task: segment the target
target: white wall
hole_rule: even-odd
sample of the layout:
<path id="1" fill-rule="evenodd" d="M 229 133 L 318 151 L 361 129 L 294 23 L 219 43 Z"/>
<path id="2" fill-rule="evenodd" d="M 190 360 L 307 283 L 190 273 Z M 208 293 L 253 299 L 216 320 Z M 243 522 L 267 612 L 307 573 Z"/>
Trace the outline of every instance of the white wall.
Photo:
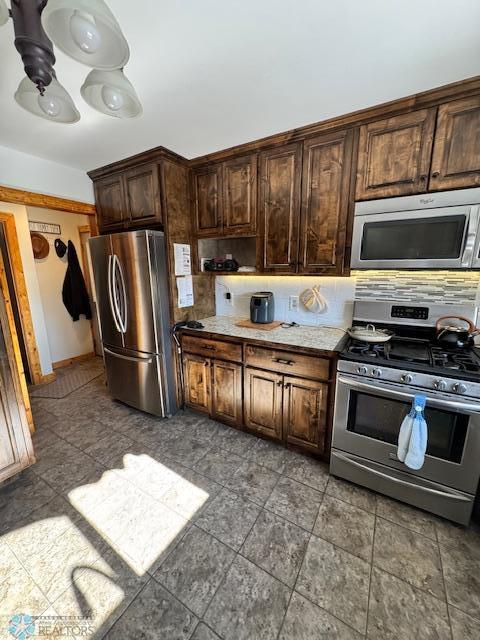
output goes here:
<path id="1" fill-rule="evenodd" d="M 25 206 L 0 202 L 0 211 L 6 213 L 11 213 L 14 215 L 25 280 L 29 301 L 33 325 L 42 372 L 45 375 L 52 372 L 50 351 L 41 296 L 30 237 L 28 223 L 27 210 Z"/>
<path id="2" fill-rule="evenodd" d="M 84 171 L 69 167 L 5 147 L 0 145 L 0 185 L 50 195 L 86 202 L 93 203 L 94 199 L 92 183 Z"/>
<path id="3" fill-rule="evenodd" d="M 50 244 L 50 252 L 46 258 L 34 261 L 43 308 L 51 358 L 53 363 L 94 351 L 90 321 L 81 316 L 80 320 L 74 322 L 65 307 L 62 300 L 62 288 L 67 267 L 67 255 L 62 260 L 57 256 L 54 246 L 54 241 L 57 236 L 45 234 Z M 66 245 L 69 239 L 75 244 L 80 265 L 83 269 L 78 227 L 88 225 L 88 216 L 84 216 L 41 208 L 27 207 L 28 220 L 58 224 L 61 228 L 61 237 Z"/>
<path id="4" fill-rule="evenodd" d="M 351 326 L 355 288 L 355 278 L 287 276 L 283 277 L 257 276 L 216 276 L 216 314 L 242 318 L 249 317 L 250 296 L 257 291 L 270 291 L 274 292 L 275 308 L 275 319 L 288 322 L 294 321 L 303 325 L 323 325 L 347 328 Z M 320 285 L 320 291 L 327 300 L 328 308 L 322 314 L 315 314 L 308 311 L 300 304 L 298 311 L 289 310 L 289 295 L 297 296 L 306 289 L 315 285 Z M 229 290 L 233 295 L 233 305 L 225 299 L 225 294 Z"/>

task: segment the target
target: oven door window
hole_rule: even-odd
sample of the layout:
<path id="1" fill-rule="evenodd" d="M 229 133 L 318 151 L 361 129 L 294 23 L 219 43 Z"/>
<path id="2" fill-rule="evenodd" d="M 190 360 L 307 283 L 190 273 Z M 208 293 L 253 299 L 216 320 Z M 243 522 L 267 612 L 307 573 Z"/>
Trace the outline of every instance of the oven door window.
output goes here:
<path id="1" fill-rule="evenodd" d="M 350 396 L 347 430 L 351 432 L 397 446 L 398 437 L 401 424 L 404 418 L 409 412 L 411 407 L 409 403 L 368 394 L 363 392 L 351 391 Z M 428 438 L 427 455 L 457 463 L 461 462 L 467 432 L 469 416 L 434 408 L 428 408 L 428 399 L 425 415 L 428 428 Z"/>
<path id="2" fill-rule="evenodd" d="M 363 234 L 361 250 L 361 259 L 373 261 L 384 260 L 418 260 L 441 259 L 458 259 L 462 256 L 463 241 L 467 219 L 466 215 L 452 215 L 450 216 L 441 216 L 373 222 L 366 222 L 363 227 Z"/>

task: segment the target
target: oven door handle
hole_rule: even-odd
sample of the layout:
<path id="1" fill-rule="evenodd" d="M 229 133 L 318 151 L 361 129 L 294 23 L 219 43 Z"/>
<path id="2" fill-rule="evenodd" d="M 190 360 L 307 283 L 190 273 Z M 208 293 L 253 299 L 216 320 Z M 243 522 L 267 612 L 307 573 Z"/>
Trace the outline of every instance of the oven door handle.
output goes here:
<path id="1" fill-rule="evenodd" d="M 472 498 L 460 494 L 438 490 L 409 482 L 395 477 L 374 469 L 355 460 L 354 460 L 348 456 L 335 451 L 333 455 L 345 462 L 363 470 L 392 482 L 417 490 L 423 491 L 427 493 L 438 495 L 442 497 L 465 502 L 471 502 Z"/>
<path id="2" fill-rule="evenodd" d="M 381 384 L 373 385 L 341 376 L 338 378 L 338 382 L 354 389 L 369 392 L 378 392 L 387 397 L 413 401 L 414 393 L 407 393 L 396 390 Z M 480 403 L 470 403 L 467 401 L 461 401 L 435 398 L 427 395 L 427 407 L 434 407 L 442 409 L 451 409 L 457 412 L 461 412 L 467 414 L 476 414 L 480 413 Z"/>

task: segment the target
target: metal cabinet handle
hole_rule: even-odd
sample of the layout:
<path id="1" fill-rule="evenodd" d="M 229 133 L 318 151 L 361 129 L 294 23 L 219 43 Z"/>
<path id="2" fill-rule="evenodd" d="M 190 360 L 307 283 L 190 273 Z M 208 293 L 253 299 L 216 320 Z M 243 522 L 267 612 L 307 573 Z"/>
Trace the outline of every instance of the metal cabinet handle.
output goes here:
<path id="1" fill-rule="evenodd" d="M 420 175 L 419 179 L 421 182 L 425 182 L 427 179 L 427 175 L 423 174 L 421 175 Z"/>
<path id="2" fill-rule="evenodd" d="M 291 384 L 292 383 L 287 382 L 289 383 L 285 383 L 284 386 L 285 390 L 286 389 L 290 388 Z"/>
<path id="3" fill-rule="evenodd" d="M 440 175 L 440 171 L 435 171 L 431 173 L 431 177 L 436 178 Z"/>
<path id="4" fill-rule="evenodd" d="M 290 360 L 279 358 L 272 358 L 272 361 L 277 363 L 287 365 L 291 365 L 295 364 L 295 362 Z"/>
<path id="5" fill-rule="evenodd" d="M 216 347 L 214 345 L 210 345 L 206 344 L 207 345 L 203 345 L 202 348 L 209 350 L 216 350 Z"/>
<path id="6" fill-rule="evenodd" d="M 278 381 L 277 384 L 278 387 L 282 387 L 283 383 L 282 381 Z"/>

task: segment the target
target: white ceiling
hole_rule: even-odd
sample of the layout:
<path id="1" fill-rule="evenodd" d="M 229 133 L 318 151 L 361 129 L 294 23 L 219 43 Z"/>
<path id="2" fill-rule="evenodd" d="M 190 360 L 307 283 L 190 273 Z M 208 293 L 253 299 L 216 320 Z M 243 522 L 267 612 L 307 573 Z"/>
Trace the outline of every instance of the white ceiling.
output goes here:
<path id="1" fill-rule="evenodd" d="M 107 0 L 129 41 L 132 56 L 125 72 L 137 90 L 144 107 L 143 117 L 125 122 L 96 113 L 83 102 L 78 91 L 89 69 L 57 52 L 57 77 L 71 94 L 83 118 L 75 125 L 59 125 L 34 117 L 17 106 L 12 97 L 23 73 L 21 59 L 14 48 L 12 23 L 0 29 L 0 144 L 67 165 L 87 170 L 161 144 L 189 158 L 468 77 L 480 74 L 480 4 L 479 0 L 238 0 Z"/>

